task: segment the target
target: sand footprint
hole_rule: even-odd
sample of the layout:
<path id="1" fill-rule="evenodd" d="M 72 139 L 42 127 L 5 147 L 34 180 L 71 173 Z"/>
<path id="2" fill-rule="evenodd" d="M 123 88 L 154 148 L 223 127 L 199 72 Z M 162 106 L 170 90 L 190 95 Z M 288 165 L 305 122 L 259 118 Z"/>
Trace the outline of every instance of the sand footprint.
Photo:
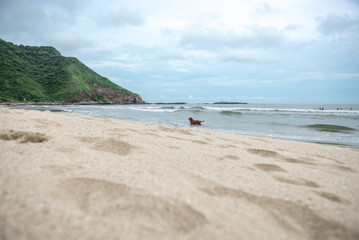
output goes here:
<path id="1" fill-rule="evenodd" d="M 6 132 L 0 133 L 0 138 L 1 140 L 10 141 L 17 141 L 20 143 L 41 143 L 47 141 L 48 139 L 44 134 L 35 132 L 27 132 L 15 131 L 11 130 Z"/>
<path id="2" fill-rule="evenodd" d="M 238 199 L 246 201 L 259 207 L 270 214 L 277 223 L 283 228 L 293 232 L 302 231 L 304 239 L 332 239 L 333 235 L 337 239 L 357 239 L 359 232 L 355 229 L 349 229 L 337 222 L 323 218 L 307 206 L 286 200 L 254 194 L 240 189 L 235 189 L 224 187 L 211 180 L 205 178 L 188 172 L 182 171 L 185 176 L 190 178 L 200 191 L 212 197 L 225 198 L 223 197 Z M 316 183 L 303 179 L 297 181 L 299 182 L 290 181 L 290 183 L 297 184 L 303 184 L 308 187 L 316 188 L 319 187 Z M 315 190 L 314 192 L 326 198 L 333 198 L 329 200 L 345 203 L 345 199 L 340 198 L 339 200 L 332 194 L 323 194 L 323 192 Z M 282 180 L 287 181 L 287 179 L 281 178 Z"/>
<path id="3" fill-rule="evenodd" d="M 266 172 L 285 172 L 287 171 L 282 168 L 278 166 L 273 164 L 260 163 L 258 164 L 253 165 L 257 168 Z"/>
<path id="4" fill-rule="evenodd" d="M 258 149 L 250 148 L 246 151 L 252 154 L 267 158 L 269 157 L 272 158 L 289 163 L 297 164 L 316 165 L 312 160 L 308 159 L 296 159 L 289 157 L 282 156 L 282 155 L 274 151 L 262 149 Z"/>
<path id="5" fill-rule="evenodd" d="M 292 158 L 286 157 L 282 157 L 282 160 L 289 163 L 300 164 L 313 165 L 317 165 L 315 164 L 308 159 L 309 160 L 299 159 Z"/>
<path id="6" fill-rule="evenodd" d="M 281 182 L 290 184 L 300 186 L 302 186 L 314 188 L 318 188 L 319 186 L 318 184 L 312 181 L 311 181 L 304 179 L 292 179 L 276 176 L 275 179 Z"/>
<path id="7" fill-rule="evenodd" d="M 58 127 L 63 126 L 59 123 L 54 121 L 42 119 L 32 119 L 34 120 L 40 124 L 42 125 L 40 126 L 47 127 L 49 126 L 54 127 Z"/>
<path id="8" fill-rule="evenodd" d="M 332 169 L 333 168 L 340 171 L 345 172 L 352 173 L 356 173 L 358 172 L 349 167 L 340 165 L 332 165 Z"/>
<path id="9" fill-rule="evenodd" d="M 234 155 L 226 155 L 226 157 L 225 155 L 223 159 L 237 160 L 241 159 L 240 158 Z"/>
<path id="10" fill-rule="evenodd" d="M 281 182 L 295 185 L 300 186 L 302 186 L 314 188 L 319 188 L 319 186 L 317 183 L 303 179 L 290 179 L 282 177 L 276 176 L 275 179 Z M 345 204 L 349 204 L 350 202 L 347 200 L 332 193 L 321 191 L 312 191 L 317 195 L 333 202 Z"/>
<path id="11" fill-rule="evenodd" d="M 198 140 L 192 140 L 193 143 L 195 143 L 203 145 L 208 145 L 208 143 L 204 141 Z"/>
<path id="12" fill-rule="evenodd" d="M 206 220 L 205 216 L 184 203 L 165 199 L 149 194 L 139 189 L 132 188 L 126 185 L 97 179 L 87 178 L 74 178 L 61 183 L 58 187 L 54 197 L 60 201 L 60 204 L 71 205 L 76 209 L 86 214 L 99 216 L 109 219 L 113 222 L 117 222 L 121 226 L 128 224 L 128 228 L 132 231 L 144 231 L 157 232 L 163 234 L 170 234 L 175 232 L 177 234 L 185 234 L 205 224 Z"/>
<path id="13" fill-rule="evenodd" d="M 249 153 L 263 157 L 277 157 L 280 155 L 276 152 L 268 150 L 260 149 L 249 148 L 249 149 L 246 150 L 249 152 Z"/>
<path id="14" fill-rule="evenodd" d="M 319 196 L 324 198 L 333 202 L 345 204 L 350 204 L 350 201 L 347 200 L 332 193 L 321 191 L 312 191 Z"/>
<path id="15" fill-rule="evenodd" d="M 194 135 L 189 131 L 184 129 L 171 127 L 160 126 L 157 128 L 161 131 L 172 133 L 175 132 L 185 135 Z"/>
<path id="16" fill-rule="evenodd" d="M 272 215 L 275 221 L 284 228 L 293 231 L 301 230 L 303 234 L 307 235 L 306 239 L 332 239 L 332 235 L 337 239 L 357 239 L 359 232 L 353 229 L 349 229 L 337 222 L 325 219 L 322 218 L 309 208 L 290 201 L 252 194 L 239 189 L 233 189 L 215 185 L 211 187 L 204 187 L 198 188 L 203 192 L 214 197 L 224 197 L 240 199 L 247 201 L 258 206 Z"/>
<path id="17" fill-rule="evenodd" d="M 90 144 L 90 147 L 95 150 L 111 153 L 115 154 L 124 155 L 128 154 L 133 148 L 133 146 L 125 142 L 115 138 L 111 138 L 91 137 L 79 137 L 79 138 L 82 142 Z"/>

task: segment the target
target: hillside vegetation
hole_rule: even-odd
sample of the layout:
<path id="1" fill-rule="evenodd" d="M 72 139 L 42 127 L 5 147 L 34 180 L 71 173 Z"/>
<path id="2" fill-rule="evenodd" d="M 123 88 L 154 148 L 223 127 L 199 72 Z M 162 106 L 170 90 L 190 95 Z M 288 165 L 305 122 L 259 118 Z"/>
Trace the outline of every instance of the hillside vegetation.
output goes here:
<path id="1" fill-rule="evenodd" d="M 54 47 L 36 47 L 19 45 L 18 46 L 0 39 L 0 102 L 62 102 L 66 103 L 83 102 L 133 103 L 143 103 L 141 97 L 117 85 L 106 78 L 101 76 L 93 71 L 82 63 L 77 58 L 71 57 L 64 57 Z"/>

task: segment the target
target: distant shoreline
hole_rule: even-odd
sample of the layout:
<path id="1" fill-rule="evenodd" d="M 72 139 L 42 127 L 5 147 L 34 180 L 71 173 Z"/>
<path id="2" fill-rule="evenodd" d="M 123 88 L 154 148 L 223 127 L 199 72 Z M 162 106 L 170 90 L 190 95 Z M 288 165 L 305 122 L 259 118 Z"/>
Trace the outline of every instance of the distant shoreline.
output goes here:
<path id="1" fill-rule="evenodd" d="M 42 105 L 136 105 L 151 104 L 149 103 L 130 103 L 132 102 L 126 103 L 108 103 L 90 102 L 79 102 L 73 103 L 63 102 L 65 103 L 59 102 L 0 102 L 0 106 L 20 106 L 37 105 L 41 106 Z"/>
<path id="2" fill-rule="evenodd" d="M 185 105 L 188 103 L 184 102 L 180 102 L 164 103 L 158 102 L 160 103 L 147 103 L 149 102 L 141 103 L 134 103 L 130 102 L 126 103 L 108 103 L 88 102 L 82 102 L 72 103 L 52 102 L 0 102 L 0 106 L 23 106 L 36 105 L 40 106 L 55 105 L 153 105 Z"/>
<path id="3" fill-rule="evenodd" d="M 87 105 L 142 105 L 146 104 L 163 105 L 185 105 L 189 103 L 183 102 L 160 102 L 152 103 L 148 102 L 140 103 L 134 103 L 130 102 L 126 103 L 109 103 L 89 102 L 77 102 L 73 103 L 69 102 L 0 102 L 0 106 L 17 106 L 38 105 Z M 202 103 L 205 104 L 248 104 L 250 103 L 242 102 L 216 102 L 212 103 Z"/>

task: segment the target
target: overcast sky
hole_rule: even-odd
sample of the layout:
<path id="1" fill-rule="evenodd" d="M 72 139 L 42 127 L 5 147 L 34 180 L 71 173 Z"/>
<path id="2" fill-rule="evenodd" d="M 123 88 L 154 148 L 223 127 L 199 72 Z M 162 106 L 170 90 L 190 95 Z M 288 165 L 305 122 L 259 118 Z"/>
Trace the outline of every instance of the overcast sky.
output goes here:
<path id="1" fill-rule="evenodd" d="M 53 0 L 0 0 L 0 38 L 17 44 L 54 46 L 65 56 L 74 56 L 94 70 L 117 84 L 141 95 L 144 100 L 150 102 L 171 102 L 176 101 L 195 102 L 240 101 L 255 103 L 359 103 L 359 0 L 175 0 L 103 0 L 99 1 Z"/>

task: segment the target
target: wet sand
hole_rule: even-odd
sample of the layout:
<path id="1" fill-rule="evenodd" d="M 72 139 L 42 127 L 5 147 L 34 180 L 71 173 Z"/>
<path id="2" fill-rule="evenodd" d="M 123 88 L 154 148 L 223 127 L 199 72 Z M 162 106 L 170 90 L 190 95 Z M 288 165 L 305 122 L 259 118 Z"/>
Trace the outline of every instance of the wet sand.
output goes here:
<path id="1" fill-rule="evenodd" d="M 277 239 L 359 239 L 359 149 L 346 147 L 285 141 L 271 138 L 251 137 L 217 132 L 196 128 L 178 128 L 161 125 L 137 123 L 111 119 L 91 118 L 73 114 L 4 109 L 0 108 L 0 239 Z"/>

